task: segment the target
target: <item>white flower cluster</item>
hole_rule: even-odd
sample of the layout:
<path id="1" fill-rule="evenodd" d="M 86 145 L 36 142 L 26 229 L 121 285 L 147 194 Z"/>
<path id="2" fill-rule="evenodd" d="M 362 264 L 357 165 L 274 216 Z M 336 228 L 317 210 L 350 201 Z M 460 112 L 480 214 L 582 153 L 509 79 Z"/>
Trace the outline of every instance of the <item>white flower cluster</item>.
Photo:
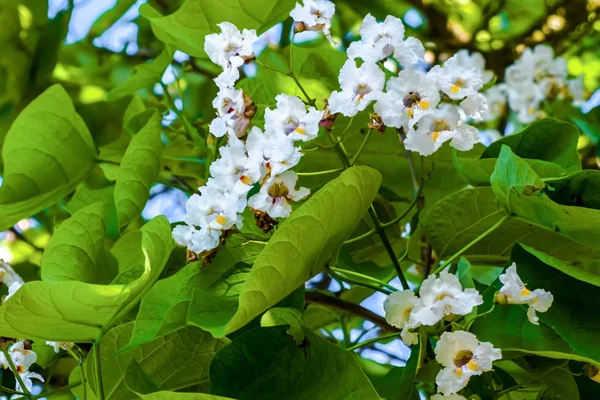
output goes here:
<path id="1" fill-rule="evenodd" d="M 517 114 L 517 119 L 523 123 L 529 123 L 543 115 L 543 104 L 549 100 L 571 100 L 576 107 L 583 104 L 585 100 L 585 90 L 583 82 L 583 76 L 573 79 L 568 79 L 567 64 L 565 59 L 561 57 L 555 57 L 552 47 L 545 45 L 537 45 L 534 49 L 527 48 L 516 62 L 506 69 L 505 80 L 506 84 L 505 88 L 510 109 Z"/>
<path id="2" fill-rule="evenodd" d="M 341 90 L 332 93 L 328 101 L 330 112 L 353 116 L 366 109 L 371 102 L 375 102 L 374 109 L 385 125 L 403 129 L 407 136 L 405 143 L 406 148 L 427 155 L 433 154 L 446 141 L 459 150 L 470 150 L 479 140 L 479 131 L 466 123 L 467 118 L 481 119 L 481 114 L 487 111 L 486 98 L 478 91 L 483 87 L 484 79 L 475 62 L 458 53 L 442 66 L 435 66 L 427 73 L 413 66 L 424 57 L 424 46 L 418 39 L 404 36 L 404 25 L 400 19 L 389 16 L 380 24 L 369 14 L 364 19 L 360 28 L 361 40 L 351 43 L 347 52 L 349 59 L 341 69 L 339 79 Z M 380 62 L 391 57 L 407 68 L 387 81 Z M 358 67 L 355 58 L 361 58 L 364 62 Z"/>
<path id="3" fill-rule="evenodd" d="M 30 349 L 29 345 L 26 345 L 26 341 L 20 341 L 11 345 L 8 349 L 8 353 L 13 364 L 16 368 L 17 372 L 21 379 L 25 387 L 26 388 L 22 388 L 18 380 L 16 382 L 16 390 L 22 393 L 24 389 L 31 391 L 33 387 L 32 379 L 36 379 L 44 383 L 44 379 L 40 374 L 30 371 L 29 368 L 37 361 L 37 354 Z M 0 353 L 0 366 L 5 369 L 9 369 L 10 365 L 4 353 Z"/>
<path id="4" fill-rule="evenodd" d="M 509 304 L 525 304 L 529 306 L 527 314 L 529 321 L 536 325 L 540 324 L 536 312 L 546 312 L 552 304 L 553 300 L 553 294 L 542 289 L 536 289 L 530 292 L 517 274 L 517 268 L 515 262 L 498 278 L 503 285 L 499 292 L 499 296 L 503 299 L 500 301 Z"/>
<path id="5" fill-rule="evenodd" d="M 455 275 L 442 271 L 437 279 L 434 275 L 427 276 L 420 289 L 418 298 L 410 289 L 392 293 L 384 302 L 385 318 L 392 325 L 402 329 L 401 338 L 408 345 L 417 344 L 418 336 L 409 330 L 422 326 L 433 326 L 443 318 L 452 318 L 457 315 L 465 315 L 471 312 L 474 307 L 483 303 L 481 295 L 474 289 L 469 288 L 463 289 L 458 279 Z"/>
<path id="6" fill-rule="evenodd" d="M 295 22 L 294 30 L 297 32 L 308 31 L 322 31 L 328 39 L 329 41 L 333 43 L 330 33 L 331 25 L 331 20 L 335 12 L 335 5 L 331 1 L 319 0 L 303 0 L 303 4 L 297 3 L 295 7 L 291 12 L 290 15 Z"/>
<path id="7" fill-rule="evenodd" d="M 186 205 L 185 225 L 174 227 L 173 237 L 176 242 L 198 255 L 218 247 L 224 232 L 235 227 L 241 228 L 242 222 L 241 214 L 248 205 L 254 212 L 265 213 L 272 218 L 288 217 L 291 212 L 291 203 L 302 199 L 309 195 L 309 190 L 305 188 L 296 189 L 297 175 L 291 169 L 299 163 L 302 153 L 295 143 L 299 141 L 309 141 L 317 136 L 323 112 L 306 106 L 298 97 L 281 94 L 276 96 L 276 109 L 266 109 L 264 131 L 255 126 L 249 129 L 255 109 L 251 101 L 243 91 L 232 86 L 222 87 L 213 103 L 218 115 L 210 124 L 210 132 L 218 137 L 227 136 L 228 144 L 220 148 L 220 158 L 210 165 L 211 177 L 203 187 L 199 188 L 199 194 L 192 195 Z M 210 35 L 206 39 L 206 50 L 214 62 L 222 66 L 227 76 L 234 75 L 227 71 L 228 66 L 238 65 L 239 52 L 229 51 L 231 38 L 237 38 L 241 44 L 237 48 L 247 49 L 256 37 L 255 32 L 246 30 L 242 33 L 229 23 L 222 23 L 223 33 Z M 248 199 L 248 194 L 255 184 L 260 184 L 260 190 Z M 244 51 L 242 56 L 251 57 L 251 53 Z M 217 85 L 223 80 L 216 78 Z"/>
<path id="8" fill-rule="evenodd" d="M 418 343 L 418 336 L 409 330 L 422 326 L 431 326 L 437 324 L 442 318 L 452 319 L 457 315 L 468 315 L 474 307 L 483 303 L 482 296 L 474 289 L 463 289 L 456 275 L 443 271 L 438 278 L 432 275 L 426 278 L 420 289 L 418 298 L 410 289 L 392 293 L 384 302 L 385 317 L 388 323 L 401 329 L 401 338 L 408 346 Z M 474 334 L 464 331 L 444 332 L 435 348 L 436 359 L 444 368 L 437 374 L 436 381 L 440 393 L 432 398 L 438 400 L 448 399 L 459 400 L 464 398 L 456 393 L 466 386 L 471 376 L 478 375 L 491 370 L 493 361 L 501 359 L 501 351 L 488 342 L 479 342 Z M 499 278 L 503 285 L 499 292 L 503 303 L 529 305 L 528 318 L 534 324 L 539 324 L 535 312 L 546 312 L 554 301 L 552 294 L 539 288 L 532 292 L 527 289 L 517 274 L 514 262 Z"/>

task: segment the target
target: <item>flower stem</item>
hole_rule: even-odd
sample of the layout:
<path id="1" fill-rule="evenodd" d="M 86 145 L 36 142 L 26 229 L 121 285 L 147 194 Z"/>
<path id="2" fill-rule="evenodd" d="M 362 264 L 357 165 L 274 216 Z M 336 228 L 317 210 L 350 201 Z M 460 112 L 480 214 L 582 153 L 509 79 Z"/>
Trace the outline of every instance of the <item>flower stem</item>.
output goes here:
<path id="1" fill-rule="evenodd" d="M 194 143 L 196 140 L 199 135 L 197 131 L 189 121 L 183 112 L 179 111 L 175 104 L 173 99 L 168 90 L 168 86 L 161 81 L 160 84 L 162 86 L 165 97 L 168 103 L 169 108 L 173 110 L 173 111 L 181 121 L 184 127 L 190 138 Z"/>
<path id="2" fill-rule="evenodd" d="M 340 172 L 344 170 L 343 168 L 337 168 L 337 169 L 321 171 L 309 172 L 298 172 L 297 175 L 300 176 L 315 176 Z"/>
<path id="3" fill-rule="evenodd" d="M 316 100 L 311 98 L 301 84 L 293 71 L 290 71 L 290 72 L 286 74 L 293 79 L 296 84 L 303 94 L 306 99 L 307 104 L 312 105 L 310 106 L 316 107 Z"/>
<path id="4" fill-rule="evenodd" d="M 93 347 L 93 354 L 94 358 L 93 362 L 94 368 L 94 372 L 99 400 L 104 400 L 105 398 L 103 385 L 101 365 L 100 348 L 100 341 L 98 340 Z"/>
<path id="5" fill-rule="evenodd" d="M 31 394 L 27 388 L 26 387 L 17 369 L 9 352 L 5 347 L 2 351 L 3 352 L 11 371 L 12 371 L 14 375 L 16 380 L 19 384 L 21 388 L 23 395 L 27 397 L 29 399 L 31 398 Z"/>
<path id="6" fill-rule="evenodd" d="M 350 162 L 350 166 L 353 166 L 358 161 L 359 157 L 364 149 L 372 133 L 373 129 L 371 127 L 366 134 L 364 139 L 356 153 Z"/>
<path id="7" fill-rule="evenodd" d="M 445 262 L 432 273 L 437 274 L 453 262 L 466 251 L 476 244 L 503 224 L 510 216 L 509 214 L 503 217 L 488 229 L 466 245 L 453 255 Z"/>
<path id="8" fill-rule="evenodd" d="M 389 295 L 394 291 L 396 291 L 396 289 L 389 285 L 376 279 L 370 277 L 362 274 L 335 268 L 330 268 L 328 272 L 331 276 L 339 280 L 352 284 L 365 287 Z M 374 283 L 367 282 L 349 277 L 353 275 L 360 278 L 364 280 L 373 282 Z"/>
<path id="9" fill-rule="evenodd" d="M 386 334 L 381 336 L 364 341 L 347 348 L 348 351 L 353 351 L 357 349 L 377 342 L 382 341 L 387 339 L 396 338 L 400 335 L 397 331 L 392 333 Z"/>
<path id="10" fill-rule="evenodd" d="M 357 242 L 370 236 L 375 233 L 376 233 L 375 229 L 372 229 L 367 232 L 363 234 L 353 238 L 347 240 L 342 244 L 345 245 Z"/>
<path id="11" fill-rule="evenodd" d="M 413 208 L 417 205 L 423 191 L 424 185 L 424 180 L 421 180 L 420 185 L 413 199 L 406 209 L 403 213 L 392 220 L 388 222 L 382 224 L 382 228 L 388 228 L 399 222 L 407 216 Z"/>

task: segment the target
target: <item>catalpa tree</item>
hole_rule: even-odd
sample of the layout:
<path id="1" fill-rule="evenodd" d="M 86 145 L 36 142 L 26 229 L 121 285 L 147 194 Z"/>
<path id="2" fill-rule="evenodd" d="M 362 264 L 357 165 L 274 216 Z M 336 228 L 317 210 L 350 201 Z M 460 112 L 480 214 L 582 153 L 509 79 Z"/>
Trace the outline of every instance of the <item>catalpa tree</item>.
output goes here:
<path id="1" fill-rule="evenodd" d="M 139 2 L 122 0 L 106 5 L 84 36 L 73 40 L 86 2 L 70 2 L 65 8 L 40 0 L 12 0 L 0 4 L 2 55 L 0 92 L 2 163 L 0 202 L 1 253 L 0 364 L 3 370 L 0 391 L 14 399 L 343 399 L 462 400 L 596 399 L 600 380 L 600 215 L 598 159 L 599 118 L 591 92 L 598 87 L 597 2 L 411 1 L 361 1 L 292 0 Z M 103 40 L 129 18 L 138 30 L 119 50 Z"/>

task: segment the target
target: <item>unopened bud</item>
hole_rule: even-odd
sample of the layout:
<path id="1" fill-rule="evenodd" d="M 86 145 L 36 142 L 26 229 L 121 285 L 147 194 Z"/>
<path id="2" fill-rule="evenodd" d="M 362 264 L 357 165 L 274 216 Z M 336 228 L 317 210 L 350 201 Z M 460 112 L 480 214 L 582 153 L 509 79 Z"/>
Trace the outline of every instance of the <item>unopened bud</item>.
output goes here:
<path id="1" fill-rule="evenodd" d="M 376 113 L 374 113 L 370 115 L 370 120 L 368 124 L 368 127 L 377 131 L 380 133 L 384 133 L 387 127 L 385 125 L 382 120 L 381 116 Z"/>
<path id="2" fill-rule="evenodd" d="M 508 300 L 506 295 L 504 293 L 498 292 L 497 292 L 494 297 L 494 303 L 497 304 L 503 305 L 507 304 Z"/>
<path id="3" fill-rule="evenodd" d="M 597 366 L 590 364 L 585 364 L 583 368 L 583 373 L 591 379 L 599 383 L 600 383 L 600 372 Z"/>
<path id="4" fill-rule="evenodd" d="M 306 25 L 302 22 L 294 22 L 294 31 L 295 33 L 299 33 L 304 31 L 307 29 Z"/>
<path id="5" fill-rule="evenodd" d="M 320 123 L 321 126 L 327 129 L 331 129 L 336 119 L 339 114 L 335 113 L 336 114 L 332 114 L 329 109 L 327 100 L 325 100 L 325 105 L 323 113 L 323 117 Z"/>

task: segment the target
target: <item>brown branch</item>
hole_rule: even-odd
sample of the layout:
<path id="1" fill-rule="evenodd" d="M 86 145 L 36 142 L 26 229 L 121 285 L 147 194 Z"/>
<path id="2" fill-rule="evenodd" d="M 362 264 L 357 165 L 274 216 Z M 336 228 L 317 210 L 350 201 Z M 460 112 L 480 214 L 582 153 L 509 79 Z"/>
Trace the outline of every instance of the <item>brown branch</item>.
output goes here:
<path id="1" fill-rule="evenodd" d="M 316 304 L 321 305 L 355 315 L 371 322 L 380 328 L 383 332 L 399 332 L 399 330 L 386 322 L 386 319 L 360 305 L 332 296 L 322 292 L 314 291 L 307 291 L 305 294 L 305 300 L 307 304 Z"/>

